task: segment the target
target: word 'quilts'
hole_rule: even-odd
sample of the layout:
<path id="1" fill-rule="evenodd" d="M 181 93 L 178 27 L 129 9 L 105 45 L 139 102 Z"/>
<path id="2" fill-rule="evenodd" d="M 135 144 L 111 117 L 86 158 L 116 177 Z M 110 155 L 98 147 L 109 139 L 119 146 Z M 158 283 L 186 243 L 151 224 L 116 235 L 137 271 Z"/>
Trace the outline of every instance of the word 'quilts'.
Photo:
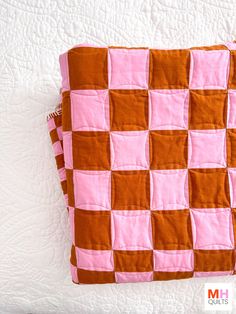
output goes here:
<path id="1" fill-rule="evenodd" d="M 224 45 L 168 50 L 142 48 L 98 47 L 86 45 L 76 46 L 59 57 L 62 77 L 61 102 L 59 108 L 48 116 L 48 125 L 60 179 L 70 219 L 72 245 L 70 261 L 73 282 L 82 284 L 135 282 L 208 276 L 235 275 L 236 229 L 236 43 L 232 42 Z"/>

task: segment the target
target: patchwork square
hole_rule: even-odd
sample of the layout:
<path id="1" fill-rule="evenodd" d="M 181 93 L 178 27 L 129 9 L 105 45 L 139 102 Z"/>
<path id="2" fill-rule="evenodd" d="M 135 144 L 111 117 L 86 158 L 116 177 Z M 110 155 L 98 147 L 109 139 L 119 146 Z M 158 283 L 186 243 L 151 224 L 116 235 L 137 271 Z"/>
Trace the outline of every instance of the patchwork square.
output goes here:
<path id="1" fill-rule="evenodd" d="M 189 82 L 190 54 L 190 51 L 187 49 L 177 50 L 164 50 L 150 49 L 150 62 L 149 85 L 149 89 L 179 89 L 188 88 Z"/>
<path id="2" fill-rule="evenodd" d="M 149 171 L 143 170 L 137 171 L 112 171 L 111 192 L 112 205 L 112 209 L 117 210 L 143 210 L 150 209 L 150 178 Z"/>
<path id="3" fill-rule="evenodd" d="M 116 272 L 148 272 L 153 270 L 153 251 L 149 250 L 127 251 L 114 250 L 114 267 Z"/>
<path id="4" fill-rule="evenodd" d="M 81 269 L 77 269 L 78 282 L 81 284 L 98 284 L 113 283 L 117 282 L 115 280 L 115 274 L 114 272 L 106 271 L 94 271 Z"/>
<path id="5" fill-rule="evenodd" d="M 110 106 L 110 120 L 111 130 L 116 131 L 144 130 L 148 129 L 148 106 L 149 108 L 148 99 L 148 92 L 145 90 L 109 90 Z"/>
<path id="6" fill-rule="evenodd" d="M 68 59 L 70 90 L 89 89 L 108 89 L 108 48 L 82 47 L 77 47 L 68 51 Z"/>
<path id="7" fill-rule="evenodd" d="M 111 188 L 111 171 L 84 171 L 74 170 L 74 176 L 73 180 L 74 184 L 74 191 L 75 205 L 77 208 L 89 210 L 110 210 L 111 206 L 110 188 Z"/>
<path id="8" fill-rule="evenodd" d="M 81 269 L 99 271 L 112 271 L 114 270 L 113 259 L 113 255 L 112 251 L 106 250 L 91 250 L 83 249 L 76 247 L 76 251 L 77 267 Z"/>
<path id="9" fill-rule="evenodd" d="M 153 280 L 153 272 L 115 272 L 116 282 L 121 283 L 125 283 L 144 282 L 148 282 Z"/>
<path id="10" fill-rule="evenodd" d="M 79 91 L 72 91 L 70 96 L 71 100 L 71 108 L 72 130 L 75 131 L 105 131 L 109 130 L 109 96 L 107 90 L 81 90 Z"/>
<path id="11" fill-rule="evenodd" d="M 228 167 L 236 167 L 236 130 L 234 129 L 227 129 L 227 163 Z"/>
<path id="12" fill-rule="evenodd" d="M 236 90 L 228 90 L 228 111 L 227 124 L 227 128 L 236 128 Z"/>
<path id="13" fill-rule="evenodd" d="M 225 250 L 194 250 L 194 259 L 195 263 L 194 266 L 194 270 L 198 272 L 198 271 L 202 272 L 231 271 L 234 269 L 234 251 L 232 250 L 227 249 Z"/>
<path id="14" fill-rule="evenodd" d="M 233 227 L 234 239 L 234 248 L 236 248 L 236 208 L 232 208 L 231 210 L 232 218 Z"/>
<path id="15" fill-rule="evenodd" d="M 230 54 L 228 50 L 212 50 L 208 51 L 204 50 L 191 50 L 190 80 L 189 84 L 191 89 L 227 89 L 228 76 L 229 68 Z"/>
<path id="16" fill-rule="evenodd" d="M 162 130 L 158 131 L 150 131 L 150 137 L 149 141 L 150 149 L 150 169 L 154 170 L 155 169 L 172 169 L 187 168 L 187 158 L 188 146 L 187 141 L 188 135 L 187 131 L 179 130 Z"/>
<path id="17" fill-rule="evenodd" d="M 126 211 L 116 211 L 112 210 L 112 245 L 113 249 L 118 250 L 148 250 L 152 249 L 152 241 L 150 211 L 137 211 L 139 210 L 131 211 L 132 210 Z"/>
<path id="18" fill-rule="evenodd" d="M 78 131 L 72 133 L 73 157 L 73 163 L 74 169 L 85 170 L 110 170 L 110 141 L 109 132 L 97 131 Z"/>
<path id="19" fill-rule="evenodd" d="M 191 209 L 191 215 L 193 238 L 193 243 L 194 249 L 208 250 L 233 249 L 234 247 L 234 240 L 232 219 L 231 212 L 230 208 L 217 208 L 215 209 L 211 208 L 209 209 Z"/>
<path id="20" fill-rule="evenodd" d="M 150 90 L 149 93 L 150 103 L 149 122 L 151 130 L 159 130 L 184 129 L 188 129 L 188 102 L 189 96 L 188 90 L 177 90 L 171 89 L 173 90 Z"/>
<path id="21" fill-rule="evenodd" d="M 74 213 L 75 235 L 75 245 L 80 248 L 84 249 L 95 250 L 111 250 L 112 246 L 111 241 L 111 219 L 109 211 L 93 211 L 76 209 Z"/>
<path id="22" fill-rule="evenodd" d="M 169 272 L 180 272 L 193 271 L 194 267 L 193 254 L 193 250 L 155 250 L 153 251 L 154 259 L 154 271 Z"/>
<path id="23" fill-rule="evenodd" d="M 188 200 L 188 173 L 187 169 L 179 170 L 158 170 L 150 172 L 151 186 L 151 210 L 162 210 L 184 209 L 189 207 Z"/>
<path id="24" fill-rule="evenodd" d="M 231 50 L 230 53 L 230 68 L 229 73 L 228 88 L 233 89 L 235 89 L 236 87 L 236 69 L 235 71 L 236 67 L 236 50 Z"/>
<path id="25" fill-rule="evenodd" d="M 230 193 L 230 197 L 231 207 L 232 207 L 236 208 L 236 169 L 234 168 L 228 168 L 229 184 Z"/>
<path id="26" fill-rule="evenodd" d="M 189 169 L 189 199 L 191 208 L 226 208 L 230 207 L 230 199 L 229 192 L 228 175 L 226 169 L 215 168 L 213 169 Z"/>
<path id="27" fill-rule="evenodd" d="M 189 131 L 188 159 L 188 168 L 221 168 L 226 167 L 226 144 L 225 146 L 226 138 L 226 133 L 224 129 L 220 129 L 216 130 L 201 130 Z"/>
<path id="28" fill-rule="evenodd" d="M 221 129 L 226 127 L 227 113 L 227 91 L 221 90 L 191 90 L 189 98 L 189 129 Z"/>
<path id="29" fill-rule="evenodd" d="M 109 89 L 148 89 L 148 78 L 149 56 L 149 49 L 114 49 L 110 48 L 109 51 L 108 65 L 109 79 Z"/>
<path id="30" fill-rule="evenodd" d="M 149 169 L 149 135 L 148 131 L 125 131 L 121 132 L 111 132 L 110 136 L 111 140 L 111 166 L 112 170 L 120 170 L 118 169 L 126 170 Z"/>
<path id="31" fill-rule="evenodd" d="M 192 237 L 190 215 L 189 210 L 163 210 L 159 211 L 151 211 L 152 219 L 153 245 L 154 249 L 159 250 L 183 250 L 192 249 Z"/>

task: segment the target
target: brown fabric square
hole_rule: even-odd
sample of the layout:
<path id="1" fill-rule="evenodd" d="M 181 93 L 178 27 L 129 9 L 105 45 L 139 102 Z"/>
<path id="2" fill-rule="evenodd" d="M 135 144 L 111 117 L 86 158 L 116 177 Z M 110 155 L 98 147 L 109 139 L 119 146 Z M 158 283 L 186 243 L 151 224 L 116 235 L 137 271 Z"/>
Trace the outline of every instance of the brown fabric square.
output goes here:
<path id="1" fill-rule="evenodd" d="M 232 219 L 233 227 L 234 237 L 235 249 L 236 247 L 236 208 L 232 208 L 231 210 L 232 214 Z"/>
<path id="2" fill-rule="evenodd" d="M 150 147 L 150 169 L 154 170 L 155 169 L 172 169 L 187 168 L 187 164 L 188 142 L 187 144 L 188 135 L 187 131 L 183 130 L 161 130 L 157 131 L 150 131 L 150 141 L 149 139 Z"/>
<path id="3" fill-rule="evenodd" d="M 73 162 L 74 169 L 87 170 L 110 170 L 110 143 L 109 132 L 101 131 L 78 131 L 76 132 L 72 132 L 72 136 Z"/>
<path id="4" fill-rule="evenodd" d="M 233 250 L 194 250 L 194 271 L 206 272 L 215 271 L 232 271 L 234 268 L 235 259 Z"/>
<path id="5" fill-rule="evenodd" d="M 232 50 L 231 52 L 230 50 L 230 67 L 228 83 L 228 88 L 231 89 L 235 89 L 236 87 L 236 50 Z"/>
<path id="6" fill-rule="evenodd" d="M 192 249 L 193 246 L 192 241 L 192 235 L 191 222 L 189 210 L 166 210 L 152 211 L 152 223 L 153 241 L 153 245 L 154 249 L 163 250 L 179 250 Z"/>
<path id="7" fill-rule="evenodd" d="M 185 279 L 193 277 L 193 272 L 183 272 L 180 271 L 176 272 L 154 272 L 153 276 L 153 280 L 156 281 L 170 280 Z"/>
<path id="8" fill-rule="evenodd" d="M 141 130 L 148 129 L 148 90 L 110 90 L 109 96 L 110 100 L 110 120 L 111 130 L 118 130 L 122 131 L 127 130 Z"/>
<path id="9" fill-rule="evenodd" d="M 75 205 L 74 196 L 74 189 L 73 174 L 73 170 L 69 169 L 66 169 L 67 188 L 68 198 L 68 205 L 72 207 L 76 206 Z"/>
<path id="10" fill-rule="evenodd" d="M 70 90 L 85 89 L 104 89 L 108 88 L 108 79 L 107 58 L 108 52 L 107 48 L 80 47 L 76 47 L 68 51 L 69 78 L 70 84 Z"/>
<path id="11" fill-rule="evenodd" d="M 60 154 L 60 155 L 55 156 L 57 167 L 57 169 L 61 169 L 61 168 L 65 167 L 64 156 L 64 154 Z"/>
<path id="12" fill-rule="evenodd" d="M 138 171 L 112 171 L 112 189 L 111 193 L 112 203 L 112 209 L 119 210 L 144 210 L 150 208 L 150 178 L 149 171 L 142 170 Z"/>
<path id="13" fill-rule="evenodd" d="M 68 91 L 64 91 L 62 94 L 62 113 L 63 111 L 62 118 L 62 130 L 65 131 L 70 131 L 72 130 L 71 115 L 71 107 L 70 92 Z"/>
<path id="14" fill-rule="evenodd" d="M 229 185 L 228 182 L 228 174 L 226 169 L 216 168 L 217 169 L 211 168 L 207 169 L 189 169 L 189 193 L 190 207 L 195 208 L 219 208 L 230 207 Z"/>
<path id="15" fill-rule="evenodd" d="M 94 211 L 75 209 L 74 217 L 75 227 L 75 245 L 80 248 L 98 250 L 107 250 L 111 249 L 111 222 L 110 211 Z"/>
<path id="16" fill-rule="evenodd" d="M 71 250 L 70 262 L 73 266 L 77 267 L 77 265 L 76 252 L 75 247 L 72 243 Z"/>
<path id="17" fill-rule="evenodd" d="M 226 127 L 227 105 L 227 91 L 221 90 L 191 90 L 189 97 L 189 129 L 211 129 L 224 128 Z"/>
<path id="18" fill-rule="evenodd" d="M 115 273 L 110 271 L 94 271 L 79 269 L 77 269 L 78 280 L 80 284 L 98 284 L 111 283 L 115 283 Z"/>
<path id="19" fill-rule="evenodd" d="M 149 84 L 149 89 L 179 89 L 188 88 L 189 82 L 190 53 L 189 49 L 175 50 L 162 50 L 150 49 L 150 61 Z"/>
<path id="20" fill-rule="evenodd" d="M 227 163 L 228 167 L 236 167 L 236 129 L 227 129 Z"/>
<path id="21" fill-rule="evenodd" d="M 57 129 L 53 129 L 50 133 L 50 136 L 52 144 L 53 144 L 58 141 L 59 141 L 58 132 L 57 134 Z"/>
<path id="22" fill-rule="evenodd" d="M 153 270 L 153 251 L 143 250 L 134 251 L 130 251 L 114 250 L 114 265 L 115 271 L 120 272 L 148 272 Z"/>

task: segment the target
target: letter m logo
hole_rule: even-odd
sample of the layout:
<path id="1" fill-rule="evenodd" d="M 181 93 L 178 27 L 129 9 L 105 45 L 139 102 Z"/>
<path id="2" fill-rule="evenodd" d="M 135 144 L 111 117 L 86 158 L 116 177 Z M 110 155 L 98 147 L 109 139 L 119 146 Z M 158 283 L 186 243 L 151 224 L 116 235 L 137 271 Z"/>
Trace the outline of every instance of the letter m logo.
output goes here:
<path id="1" fill-rule="evenodd" d="M 208 289 L 208 298 L 219 298 L 219 290 L 217 289 L 215 289 L 213 293 L 212 289 Z"/>

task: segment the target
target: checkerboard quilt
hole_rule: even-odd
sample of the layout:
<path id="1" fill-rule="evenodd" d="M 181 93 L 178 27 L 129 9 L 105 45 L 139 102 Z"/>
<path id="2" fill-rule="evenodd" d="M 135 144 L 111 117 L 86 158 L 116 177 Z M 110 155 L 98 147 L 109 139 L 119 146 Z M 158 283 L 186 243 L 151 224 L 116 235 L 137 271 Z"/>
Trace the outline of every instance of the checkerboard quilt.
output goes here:
<path id="1" fill-rule="evenodd" d="M 60 56 L 60 62 L 62 78 L 61 107 L 48 117 L 48 125 L 62 187 L 70 219 L 72 244 L 70 261 L 73 282 L 82 284 L 135 282 L 208 276 L 235 275 L 236 223 L 236 42 L 222 45 L 171 50 L 140 48 L 77 46 Z"/>

